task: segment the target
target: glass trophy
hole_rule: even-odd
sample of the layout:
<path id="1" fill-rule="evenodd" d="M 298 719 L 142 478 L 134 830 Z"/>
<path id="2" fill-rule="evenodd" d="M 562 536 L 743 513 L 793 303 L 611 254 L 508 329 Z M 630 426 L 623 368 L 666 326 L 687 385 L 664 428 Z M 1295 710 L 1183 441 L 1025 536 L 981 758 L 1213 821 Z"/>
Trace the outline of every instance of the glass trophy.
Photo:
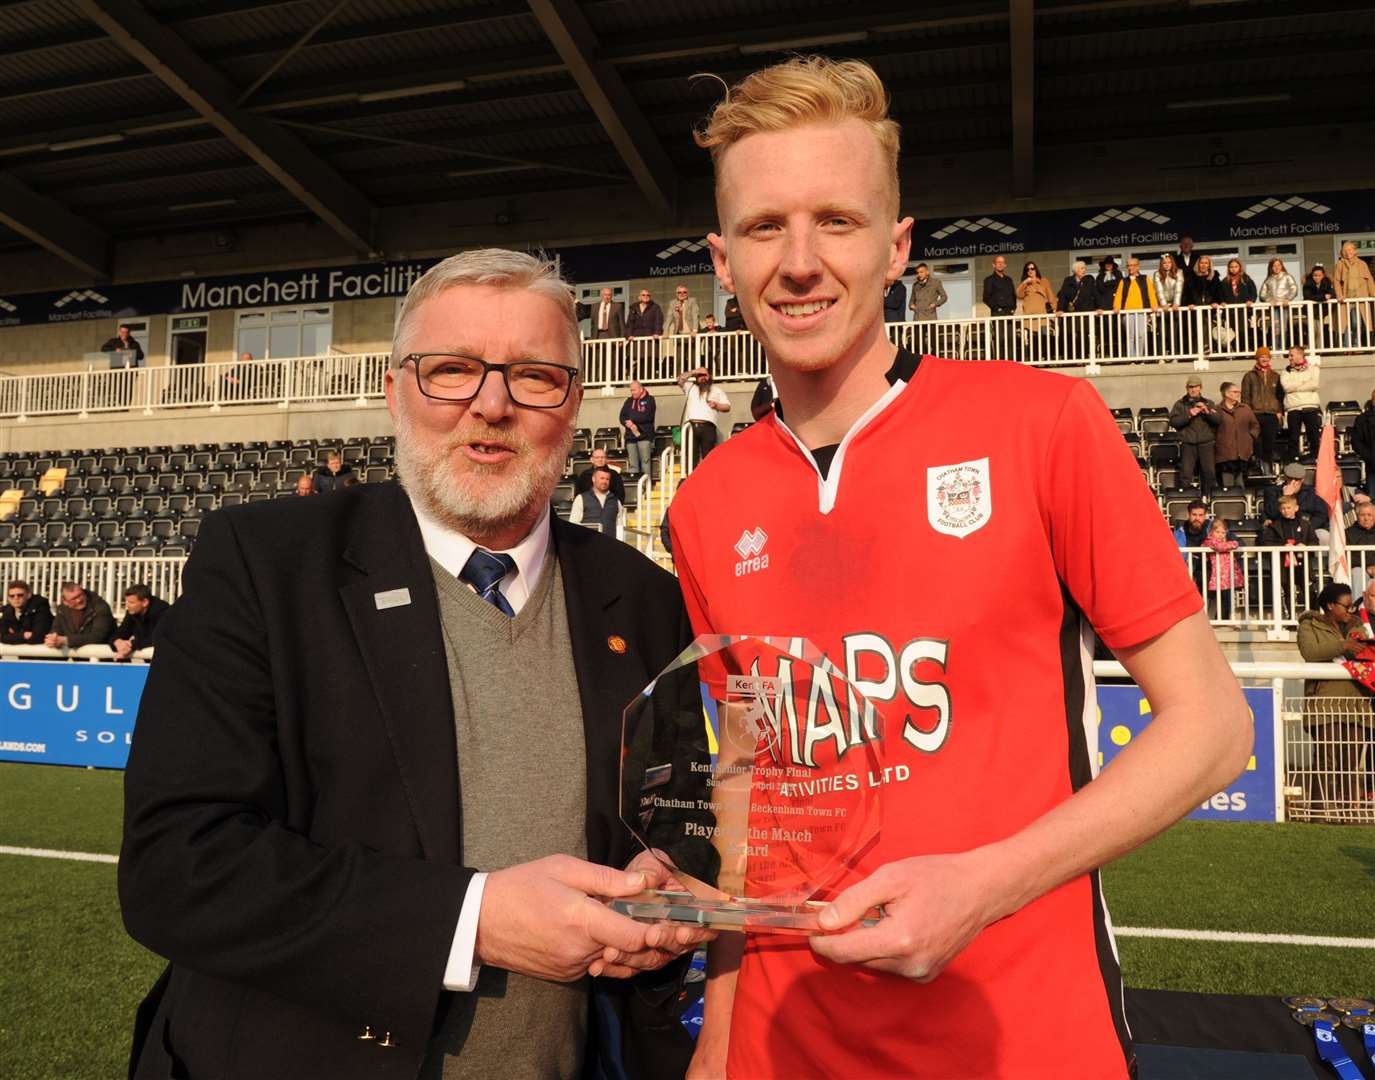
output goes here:
<path id="1" fill-rule="evenodd" d="M 704 636 L 697 639 L 625 708 L 622 727 L 620 813 L 626 826 L 672 875 L 668 887 L 611 902 L 613 908 L 636 919 L 688 923 L 720 930 L 819 933 L 816 916 L 841 879 L 878 840 L 881 814 L 882 716 L 872 703 L 810 643 L 794 637 Z M 870 925 L 882 914 L 874 910 L 863 922 Z"/>

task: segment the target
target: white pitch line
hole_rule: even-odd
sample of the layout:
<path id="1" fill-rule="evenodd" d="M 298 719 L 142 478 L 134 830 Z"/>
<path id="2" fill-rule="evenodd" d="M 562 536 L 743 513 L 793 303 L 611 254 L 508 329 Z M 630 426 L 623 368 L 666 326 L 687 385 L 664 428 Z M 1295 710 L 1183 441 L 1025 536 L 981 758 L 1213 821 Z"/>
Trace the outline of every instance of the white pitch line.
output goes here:
<path id="1" fill-rule="evenodd" d="M 117 864 L 119 860 L 117 856 L 107 854 L 67 851 L 51 849 L 40 849 L 0 845 L 0 854 L 15 855 L 65 860 Z"/>
<path id="2" fill-rule="evenodd" d="M 1348 948 L 1375 949 L 1375 938 L 1364 938 L 1287 934 L 1249 933 L 1224 931 L 1124 927 L 1113 927 L 1113 933 L 1118 936 L 1237 943 L 1275 944 Z"/>

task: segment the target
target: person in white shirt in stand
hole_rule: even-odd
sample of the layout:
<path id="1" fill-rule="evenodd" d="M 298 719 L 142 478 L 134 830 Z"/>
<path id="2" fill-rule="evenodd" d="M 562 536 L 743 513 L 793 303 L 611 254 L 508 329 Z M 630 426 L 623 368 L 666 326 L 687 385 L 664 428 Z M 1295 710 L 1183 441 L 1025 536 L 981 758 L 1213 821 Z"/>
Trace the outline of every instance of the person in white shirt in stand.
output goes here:
<path id="1" fill-rule="evenodd" d="M 686 397 L 683 419 L 685 428 L 690 426 L 693 443 L 693 467 L 717 444 L 716 413 L 729 413 L 731 409 L 730 399 L 721 388 L 713 384 L 711 373 L 706 367 L 698 367 L 684 372 L 677 380 Z"/>
<path id="2" fill-rule="evenodd" d="M 598 529 L 604 534 L 623 541 L 625 537 L 625 504 L 611 491 L 611 470 L 609 466 L 603 465 L 594 467 L 591 472 L 591 487 L 573 500 L 569 520 L 571 524 L 578 524 Z"/>

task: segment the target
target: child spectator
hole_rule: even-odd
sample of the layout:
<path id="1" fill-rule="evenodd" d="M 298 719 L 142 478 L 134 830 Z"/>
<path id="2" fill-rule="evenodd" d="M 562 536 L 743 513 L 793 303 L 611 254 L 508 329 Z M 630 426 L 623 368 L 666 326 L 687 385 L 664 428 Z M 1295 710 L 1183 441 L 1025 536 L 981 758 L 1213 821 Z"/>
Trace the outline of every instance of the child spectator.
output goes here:
<path id="1" fill-rule="evenodd" d="M 1239 541 L 1229 538 L 1229 522 L 1222 518 L 1215 518 L 1202 546 L 1210 549 L 1207 593 L 1215 609 L 1212 614 L 1212 618 L 1227 619 L 1232 618 L 1232 606 L 1233 590 L 1244 585 L 1244 577 L 1239 562 L 1233 553 L 1239 546 Z"/>

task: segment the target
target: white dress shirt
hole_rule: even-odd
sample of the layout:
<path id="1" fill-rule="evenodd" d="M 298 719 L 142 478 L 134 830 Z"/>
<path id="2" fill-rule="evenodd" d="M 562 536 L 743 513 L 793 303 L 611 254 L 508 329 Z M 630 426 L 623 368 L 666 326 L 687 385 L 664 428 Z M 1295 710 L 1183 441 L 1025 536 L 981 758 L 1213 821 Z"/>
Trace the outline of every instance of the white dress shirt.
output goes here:
<path id="1" fill-rule="evenodd" d="M 603 302 L 600 306 L 598 321 L 598 329 L 604 331 L 609 328 L 609 312 L 610 302 Z"/>
<path id="2" fill-rule="evenodd" d="M 444 988 L 453 991 L 473 991 L 481 966 L 475 962 L 475 942 L 482 897 L 487 875 L 479 871 L 472 876 L 466 893 L 443 977 Z M 515 547 L 496 553 L 510 555 L 516 567 L 502 579 L 499 588 L 515 613 L 519 613 L 529 598 L 549 550 L 551 531 L 548 505 L 539 520 Z M 457 577 L 478 545 L 465 536 L 434 519 L 411 496 L 411 505 L 417 517 L 426 553 L 445 570 Z"/>

